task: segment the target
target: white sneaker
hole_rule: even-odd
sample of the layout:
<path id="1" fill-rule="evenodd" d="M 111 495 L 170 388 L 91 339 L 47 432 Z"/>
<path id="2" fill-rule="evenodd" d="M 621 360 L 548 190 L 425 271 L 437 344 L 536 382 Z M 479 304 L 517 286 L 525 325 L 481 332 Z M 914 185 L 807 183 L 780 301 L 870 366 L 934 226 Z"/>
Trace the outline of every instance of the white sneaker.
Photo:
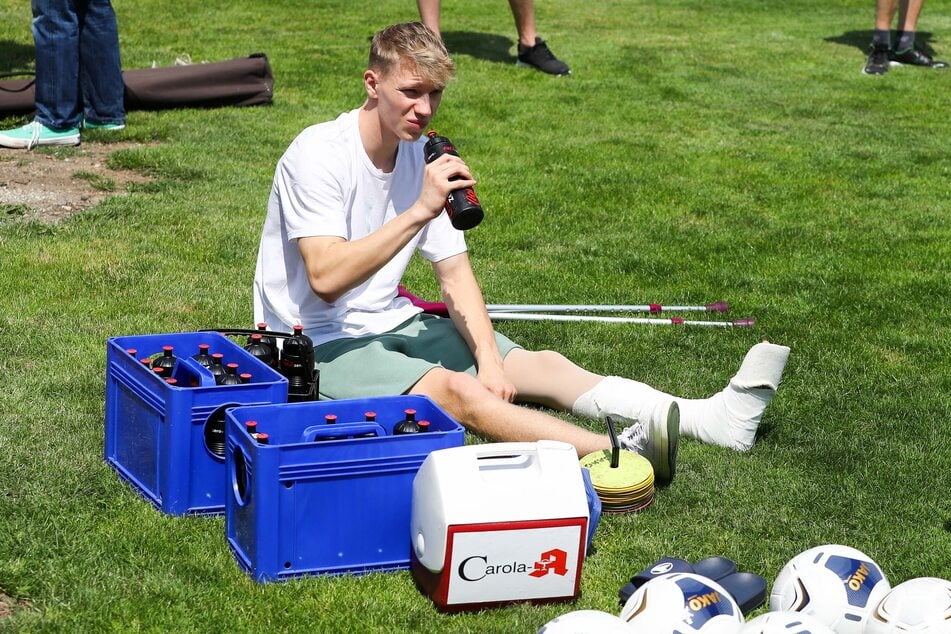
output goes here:
<path id="1" fill-rule="evenodd" d="M 626 450 L 633 451 L 647 458 L 654 470 L 655 482 L 659 485 L 667 485 L 674 479 L 679 442 L 680 415 L 677 403 L 672 400 L 663 404 L 658 404 L 650 414 L 622 431 L 618 436 L 619 445 Z"/>

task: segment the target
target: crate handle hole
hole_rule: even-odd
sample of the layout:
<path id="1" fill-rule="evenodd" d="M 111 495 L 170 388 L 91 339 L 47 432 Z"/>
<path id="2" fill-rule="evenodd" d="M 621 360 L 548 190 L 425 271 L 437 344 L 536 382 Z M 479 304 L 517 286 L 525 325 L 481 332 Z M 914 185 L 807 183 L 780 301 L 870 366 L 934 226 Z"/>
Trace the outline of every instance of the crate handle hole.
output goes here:
<path id="1" fill-rule="evenodd" d="M 228 409 L 240 406 L 236 403 L 228 403 L 219 407 L 213 411 L 206 421 L 204 427 L 204 441 L 206 450 L 217 460 L 224 461 L 226 445 L 226 414 Z"/>
<path id="2" fill-rule="evenodd" d="M 241 447 L 234 447 L 232 454 L 232 469 L 231 471 L 232 489 L 236 502 L 242 507 L 247 505 L 249 501 L 251 493 L 251 483 L 250 468 L 251 464 L 244 451 Z"/>

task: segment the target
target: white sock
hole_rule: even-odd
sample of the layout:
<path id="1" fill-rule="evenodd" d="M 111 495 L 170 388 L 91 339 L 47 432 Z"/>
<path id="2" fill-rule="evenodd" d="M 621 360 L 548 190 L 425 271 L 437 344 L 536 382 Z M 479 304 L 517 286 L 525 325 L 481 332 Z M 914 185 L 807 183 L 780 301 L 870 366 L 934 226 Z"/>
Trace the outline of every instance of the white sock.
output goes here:
<path id="1" fill-rule="evenodd" d="M 722 391 L 707 399 L 676 399 L 681 413 L 681 433 L 686 436 L 741 451 L 747 451 L 752 446 L 763 413 L 778 388 L 790 349 L 784 346 L 763 342 L 752 347 L 747 353 L 739 370 Z"/>

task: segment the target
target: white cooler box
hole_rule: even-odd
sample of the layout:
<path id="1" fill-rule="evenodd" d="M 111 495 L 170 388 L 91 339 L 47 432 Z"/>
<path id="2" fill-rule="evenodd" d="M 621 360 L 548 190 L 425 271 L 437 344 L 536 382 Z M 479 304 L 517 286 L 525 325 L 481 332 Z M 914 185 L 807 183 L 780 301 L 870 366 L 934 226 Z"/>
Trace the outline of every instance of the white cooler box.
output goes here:
<path id="1" fill-rule="evenodd" d="M 433 451 L 425 460 L 414 479 L 411 518 L 411 569 L 419 589 L 431 598 L 440 611 L 460 611 L 518 601 L 545 602 L 573 600 L 578 595 L 589 524 L 589 510 L 583 478 L 576 451 L 571 445 L 553 440 L 534 443 L 502 443 L 457 447 Z"/>

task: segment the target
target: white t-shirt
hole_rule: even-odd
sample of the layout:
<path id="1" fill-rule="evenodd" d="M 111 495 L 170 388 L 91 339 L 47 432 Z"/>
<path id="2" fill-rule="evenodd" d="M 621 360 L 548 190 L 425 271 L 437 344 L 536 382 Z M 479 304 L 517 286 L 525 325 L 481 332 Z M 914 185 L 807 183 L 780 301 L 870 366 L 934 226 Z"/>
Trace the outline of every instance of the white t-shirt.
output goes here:
<path id="1" fill-rule="evenodd" d="M 397 287 L 416 248 L 433 263 L 466 251 L 463 233 L 453 228 L 445 212 L 430 222 L 391 261 L 359 287 L 351 290 L 329 305 L 312 291 L 296 240 L 308 236 L 338 236 L 350 241 L 362 238 L 410 207 L 419 197 L 425 163 L 423 155 L 424 138 L 414 143 L 400 141 L 395 168 L 388 174 L 376 168 L 367 156 L 358 131 L 358 109 L 341 115 L 335 120 L 306 128 L 293 142 L 277 164 L 260 243 L 254 282 L 254 323 L 267 322 L 269 329 L 290 332 L 297 323 L 318 344 L 340 338 L 385 333 L 421 311 L 406 299 L 397 297 Z"/>

